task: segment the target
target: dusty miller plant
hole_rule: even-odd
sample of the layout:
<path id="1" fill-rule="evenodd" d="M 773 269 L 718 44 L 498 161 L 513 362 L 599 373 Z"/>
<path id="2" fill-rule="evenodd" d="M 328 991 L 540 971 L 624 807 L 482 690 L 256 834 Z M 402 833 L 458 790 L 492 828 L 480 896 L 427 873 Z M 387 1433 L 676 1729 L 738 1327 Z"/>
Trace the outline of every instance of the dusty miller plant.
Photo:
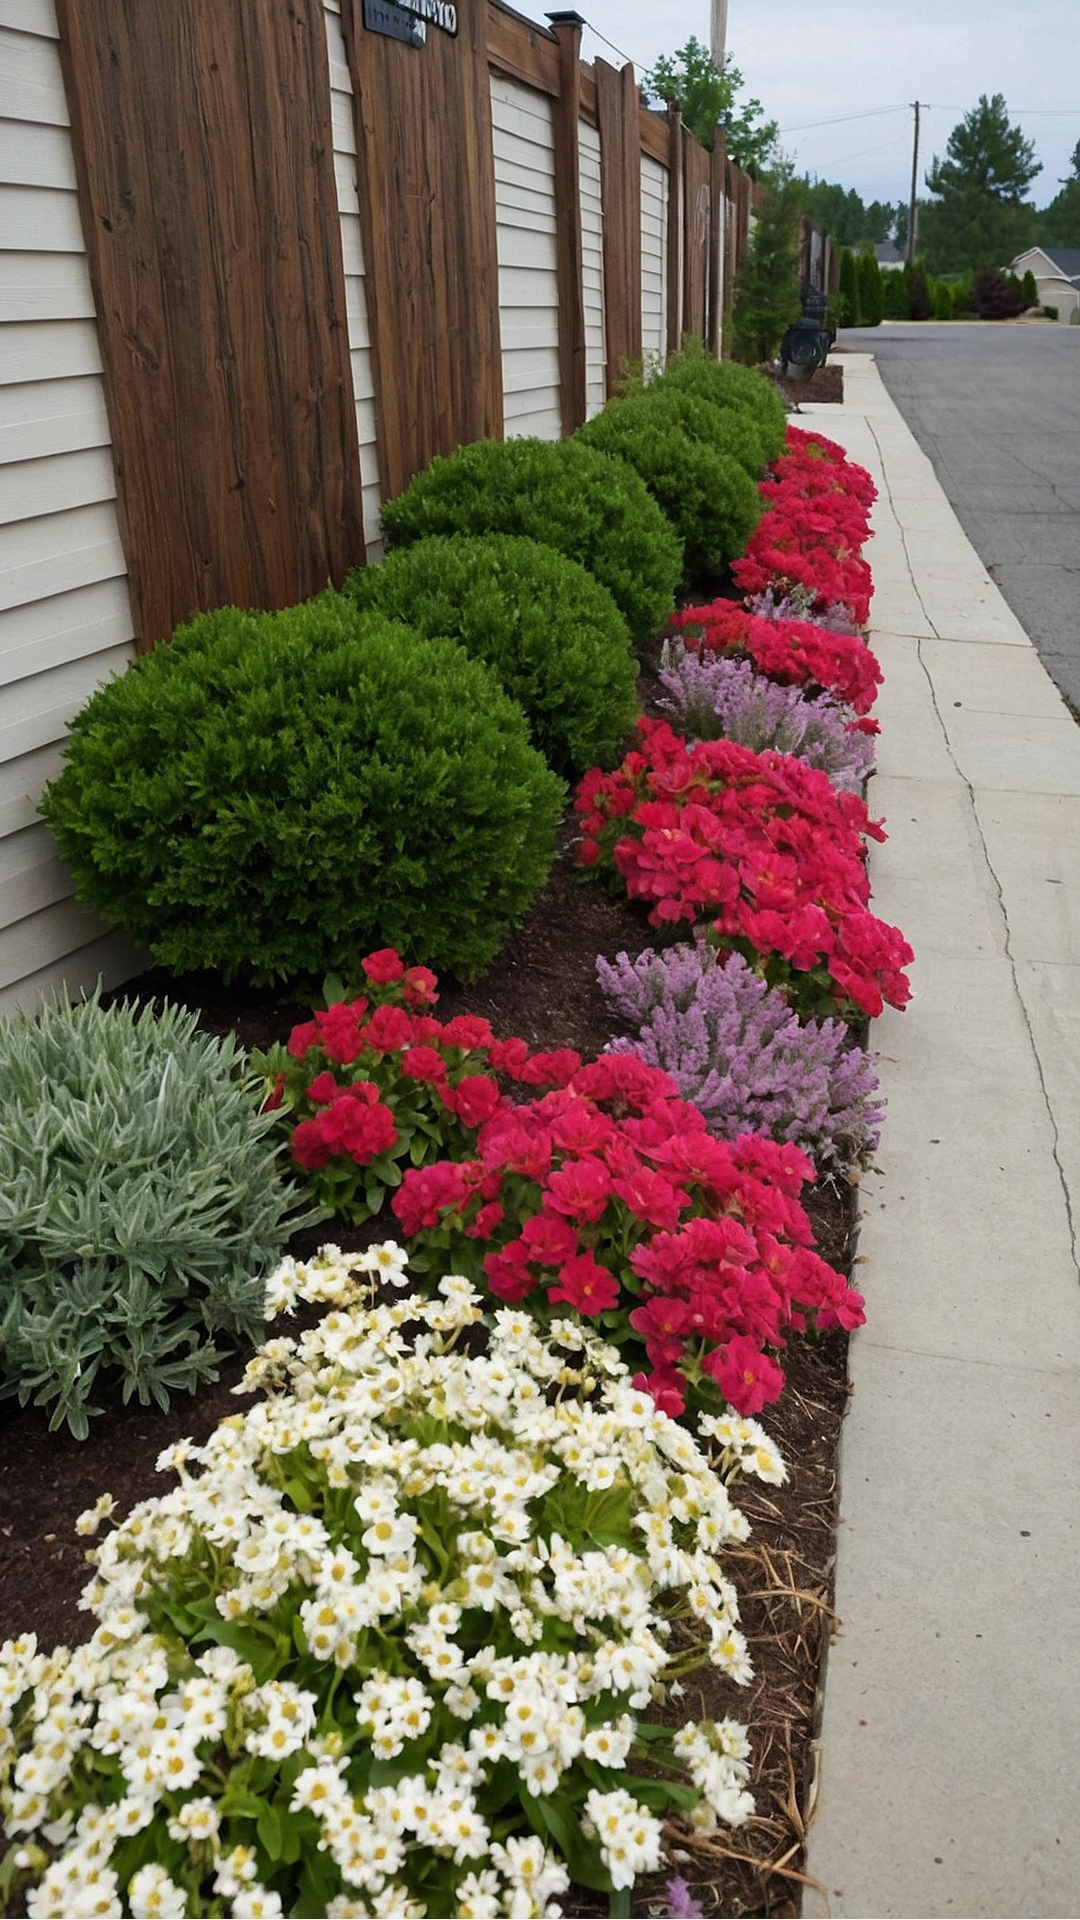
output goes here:
<path id="1" fill-rule="evenodd" d="M 248 1071 L 233 1042 L 195 1033 L 195 1015 L 176 1008 L 101 1007 L 96 996 L 83 1004 L 58 1002 L 0 1023 L 0 1395 L 51 1408 L 50 1425 L 86 1437 L 96 1387 L 120 1385 L 123 1397 L 168 1408 L 170 1394 L 215 1377 L 219 1334 L 229 1344 L 258 1337 L 262 1324 L 263 1286 L 256 1279 L 294 1228 L 295 1192 L 282 1180 L 281 1148 L 266 1138 L 275 1116 L 258 1116 L 263 1083 Z"/>

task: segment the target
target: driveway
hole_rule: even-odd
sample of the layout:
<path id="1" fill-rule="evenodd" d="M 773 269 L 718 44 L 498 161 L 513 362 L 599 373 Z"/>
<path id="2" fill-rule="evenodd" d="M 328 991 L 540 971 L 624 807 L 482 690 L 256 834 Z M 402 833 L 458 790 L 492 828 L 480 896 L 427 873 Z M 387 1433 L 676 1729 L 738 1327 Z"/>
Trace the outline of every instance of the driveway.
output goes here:
<path id="1" fill-rule="evenodd" d="M 1054 324 L 932 323 L 884 323 L 880 328 L 843 330 L 837 344 L 873 353 L 884 384 L 932 464 L 942 488 L 983 563 L 1035 645 L 1049 674 L 1080 717 L 1080 328 Z"/>

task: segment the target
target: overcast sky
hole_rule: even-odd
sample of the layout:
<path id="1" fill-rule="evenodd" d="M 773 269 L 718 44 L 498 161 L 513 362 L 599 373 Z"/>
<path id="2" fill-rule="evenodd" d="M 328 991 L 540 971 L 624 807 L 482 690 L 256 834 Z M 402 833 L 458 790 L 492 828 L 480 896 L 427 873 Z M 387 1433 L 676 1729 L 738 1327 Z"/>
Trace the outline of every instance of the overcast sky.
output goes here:
<path id="1" fill-rule="evenodd" d="M 857 189 L 864 199 L 907 200 L 910 182 L 914 99 L 926 103 L 920 146 L 920 181 L 934 154 L 943 154 L 950 131 L 982 94 L 1004 93 L 1011 118 L 1033 142 L 1043 166 L 1029 193 L 1040 207 L 1054 197 L 1080 133 L 1080 0 L 871 0 L 728 0 L 728 51 L 769 118 L 779 121 L 784 149 L 800 171 Z M 692 35 L 709 42 L 709 0 L 577 0 L 584 18 L 644 72 L 660 54 L 674 52 Z M 582 53 L 620 64 L 612 48 L 587 29 Z M 534 0 L 516 0 L 517 6 L 539 20 L 545 9 Z M 810 128 L 806 122 L 838 122 Z"/>

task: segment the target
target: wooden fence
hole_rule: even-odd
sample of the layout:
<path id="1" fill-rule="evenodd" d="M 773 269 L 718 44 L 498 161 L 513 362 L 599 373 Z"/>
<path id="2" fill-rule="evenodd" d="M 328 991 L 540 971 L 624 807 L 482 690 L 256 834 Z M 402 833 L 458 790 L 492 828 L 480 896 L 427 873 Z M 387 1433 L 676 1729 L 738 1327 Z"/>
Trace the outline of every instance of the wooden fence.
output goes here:
<path id="1" fill-rule="evenodd" d="M 543 28 L 494 0 L 275 0 L 6 0 L 0 0 L 0 195 L 5 209 L 0 266 L 0 1007 L 33 1003 L 44 989 L 122 978 L 137 962 L 124 942 L 79 908 L 34 807 L 43 783 L 56 772 L 66 724 L 102 678 L 199 610 L 229 602 L 275 608 L 303 598 L 380 551 L 379 506 L 435 455 L 482 435 L 566 434 L 601 407 L 628 362 L 660 361 L 690 332 L 716 350 L 747 240 L 753 185 L 718 148 L 710 154 L 689 137 L 677 112 L 643 108 L 632 68 L 580 60 L 581 17 L 563 12 Z"/>

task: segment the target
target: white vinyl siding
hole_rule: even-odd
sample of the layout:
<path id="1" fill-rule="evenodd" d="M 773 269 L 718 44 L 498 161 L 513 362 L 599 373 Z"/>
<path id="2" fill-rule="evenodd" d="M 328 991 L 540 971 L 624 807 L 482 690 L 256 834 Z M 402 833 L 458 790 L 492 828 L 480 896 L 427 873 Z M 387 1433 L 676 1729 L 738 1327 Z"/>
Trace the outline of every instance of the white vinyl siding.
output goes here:
<path id="1" fill-rule="evenodd" d="M 602 208 L 600 142 L 598 130 L 582 120 L 579 124 L 579 154 L 586 361 L 586 417 L 591 418 L 604 406 L 606 398 L 606 360 L 603 269 L 603 213 Z"/>
<path id="2" fill-rule="evenodd" d="M 381 506 L 372 357 L 367 308 L 358 187 L 354 101 L 340 15 L 340 0 L 323 0 L 330 70 L 334 161 L 341 229 L 349 342 L 360 449 L 364 536 L 369 561 L 378 560 L 382 555 Z"/>
<path id="3" fill-rule="evenodd" d="M 669 171 L 648 155 L 643 154 L 641 164 L 642 348 L 645 366 L 662 365 L 666 356 L 666 337 L 668 208 Z"/>
<path id="4" fill-rule="evenodd" d="M 59 772 L 67 725 L 102 681 L 124 668 L 133 655 L 131 611 L 115 504 L 115 484 L 91 292 L 85 256 L 52 0 L 0 0 L 0 662 L 0 1011 L 36 1006 L 42 994 L 65 984 L 72 993 L 125 979 L 144 963 L 122 934 L 107 929 L 71 898 L 71 883 L 36 809 L 43 786 Z"/>
<path id="5" fill-rule="evenodd" d="M 493 72 L 491 84 L 505 437 L 533 436 L 556 441 L 562 432 L 558 343 L 558 286 L 552 109 L 547 97 Z"/>

